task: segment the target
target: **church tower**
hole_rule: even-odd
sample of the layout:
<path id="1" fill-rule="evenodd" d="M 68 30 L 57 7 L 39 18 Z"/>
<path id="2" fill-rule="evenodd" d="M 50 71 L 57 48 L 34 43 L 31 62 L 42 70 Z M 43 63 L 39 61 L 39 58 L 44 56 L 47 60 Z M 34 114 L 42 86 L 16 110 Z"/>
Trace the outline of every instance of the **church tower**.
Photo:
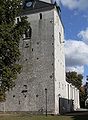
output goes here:
<path id="1" fill-rule="evenodd" d="M 60 110 L 59 97 L 66 98 L 66 91 L 65 70 L 65 65 L 64 44 L 64 29 L 62 24 L 61 19 L 58 13 L 57 7 L 54 6 L 56 5 L 51 4 L 51 0 L 24 0 L 22 14 L 21 12 L 21 16 L 27 16 L 27 19 L 30 24 L 30 26 L 21 39 L 20 44 L 21 58 L 19 62 L 22 64 L 22 70 L 20 74 L 18 76 L 15 87 L 10 91 L 7 93 L 7 97 L 6 101 L 4 105 L 5 106 L 4 111 L 27 111 L 32 112 L 45 113 L 46 111 L 46 103 L 47 105 L 47 112 L 50 113 L 55 114 L 59 114 Z M 1 107 L 0 105 L 0 110 L 3 111 L 3 109 L 3 102 Z M 16 18 L 19 19 L 19 16 Z"/>

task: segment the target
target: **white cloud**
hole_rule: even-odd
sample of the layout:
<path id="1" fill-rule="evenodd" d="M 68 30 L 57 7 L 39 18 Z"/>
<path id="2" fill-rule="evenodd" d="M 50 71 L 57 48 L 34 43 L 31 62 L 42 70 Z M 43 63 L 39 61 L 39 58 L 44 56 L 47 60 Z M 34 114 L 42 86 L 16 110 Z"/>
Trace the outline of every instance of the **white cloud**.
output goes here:
<path id="1" fill-rule="evenodd" d="M 79 73 L 83 73 L 84 69 L 84 67 L 82 67 L 86 64 L 88 64 L 88 45 L 86 44 L 82 41 L 68 40 L 67 39 L 65 46 L 65 52 L 66 58 L 65 56 L 66 60 L 66 66 L 67 66 L 66 70 L 69 71 L 74 71 L 74 70 L 78 72 Z"/>
<path id="2" fill-rule="evenodd" d="M 79 74 L 83 74 L 84 72 L 84 66 L 73 66 L 71 67 L 66 67 L 66 71 L 69 72 L 70 71 L 74 71 L 78 73 Z"/>
<path id="3" fill-rule="evenodd" d="M 59 2 L 63 3 L 61 4 L 69 8 L 70 9 L 76 9 L 83 10 L 88 9 L 88 0 L 52 0 L 54 3 L 56 1 L 59 5 Z"/>
<path id="4" fill-rule="evenodd" d="M 77 0 L 60 0 L 62 4 L 70 9 L 74 9 L 77 8 Z"/>
<path id="5" fill-rule="evenodd" d="M 80 37 L 84 42 L 88 44 L 88 27 L 84 30 L 80 31 L 80 34 L 79 32 L 78 37 Z"/>

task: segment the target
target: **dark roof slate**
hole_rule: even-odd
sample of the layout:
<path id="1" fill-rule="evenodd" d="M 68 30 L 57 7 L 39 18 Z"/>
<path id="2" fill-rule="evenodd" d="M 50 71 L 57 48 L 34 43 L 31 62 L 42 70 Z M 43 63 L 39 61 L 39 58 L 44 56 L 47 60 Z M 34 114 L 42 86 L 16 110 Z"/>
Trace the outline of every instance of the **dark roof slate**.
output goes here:
<path id="1" fill-rule="evenodd" d="M 52 4 L 40 1 L 36 1 L 32 6 L 28 8 L 29 7 L 23 7 L 22 10 L 21 14 L 23 15 L 26 14 L 31 14 L 39 12 L 41 12 L 53 9 L 54 7 L 54 5 Z"/>

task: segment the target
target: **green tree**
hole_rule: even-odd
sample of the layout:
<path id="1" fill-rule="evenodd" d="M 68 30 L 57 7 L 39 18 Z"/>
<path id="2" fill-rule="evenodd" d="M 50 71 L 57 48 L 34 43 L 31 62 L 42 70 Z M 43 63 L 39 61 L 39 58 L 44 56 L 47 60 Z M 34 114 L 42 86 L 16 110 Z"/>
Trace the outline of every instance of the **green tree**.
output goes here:
<path id="1" fill-rule="evenodd" d="M 76 74 L 78 73 L 74 71 L 72 72 L 66 72 L 66 76 L 67 82 L 72 83 L 72 85 L 73 85 L 78 88 L 80 88 L 82 84 L 82 80 L 83 78 L 82 74 Z"/>
<path id="2" fill-rule="evenodd" d="M 72 83 L 72 85 L 73 85 L 79 89 L 80 105 L 83 109 L 85 106 L 86 95 L 85 88 L 86 87 L 82 86 L 82 81 L 83 77 L 82 74 L 76 74 L 78 73 L 74 71 L 72 72 L 67 72 L 66 74 L 67 82 Z"/>
<path id="3" fill-rule="evenodd" d="M 85 85 L 83 86 L 81 86 L 80 89 L 80 95 L 79 93 L 80 97 L 80 106 L 81 108 L 85 108 L 85 102 L 86 98 L 87 98 L 85 89 Z"/>
<path id="4" fill-rule="evenodd" d="M 20 16 L 21 10 L 21 4 L 20 6 L 21 0 L 0 0 L 0 98 L 6 99 L 5 98 L 5 92 L 10 89 L 14 86 L 15 79 L 17 78 L 17 74 L 20 73 L 21 67 L 21 66 L 18 62 L 20 58 L 19 43 L 24 31 L 28 28 L 29 24 L 26 19 L 26 17 L 22 17 Z M 17 16 L 21 17 L 20 18 L 20 22 L 16 23 L 15 22 Z"/>

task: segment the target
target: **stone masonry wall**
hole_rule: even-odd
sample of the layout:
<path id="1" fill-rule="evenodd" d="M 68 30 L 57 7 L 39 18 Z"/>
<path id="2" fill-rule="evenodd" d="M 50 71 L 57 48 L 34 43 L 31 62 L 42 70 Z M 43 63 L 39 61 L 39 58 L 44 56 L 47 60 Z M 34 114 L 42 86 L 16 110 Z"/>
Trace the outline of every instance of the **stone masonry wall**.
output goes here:
<path id="1" fill-rule="evenodd" d="M 7 94 L 7 99 L 5 103 L 4 104 L 4 108 L 0 106 L 0 110 L 3 111 L 2 109 L 3 109 L 6 111 L 45 111 L 46 107 L 46 101 L 45 88 L 47 88 L 47 105 L 48 111 L 53 112 L 54 112 L 55 106 L 54 108 L 55 101 L 54 94 L 54 31 L 53 18 L 54 20 L 53 14 L 53 10 L 50 11 L 42 12 L 42 19 L 40 19 L 40 13 L 36 13 L 34 14 L 28 15 L 28 20 L 32 29 L 32 35 L 31 39 L 21 39 L 20 46 L 21 56 L 20 63 L 23 65 L 21 73 L 18 75 L 18 79 L 16 80 L 16 84 L 13 90 L 9 91 Z"/>

